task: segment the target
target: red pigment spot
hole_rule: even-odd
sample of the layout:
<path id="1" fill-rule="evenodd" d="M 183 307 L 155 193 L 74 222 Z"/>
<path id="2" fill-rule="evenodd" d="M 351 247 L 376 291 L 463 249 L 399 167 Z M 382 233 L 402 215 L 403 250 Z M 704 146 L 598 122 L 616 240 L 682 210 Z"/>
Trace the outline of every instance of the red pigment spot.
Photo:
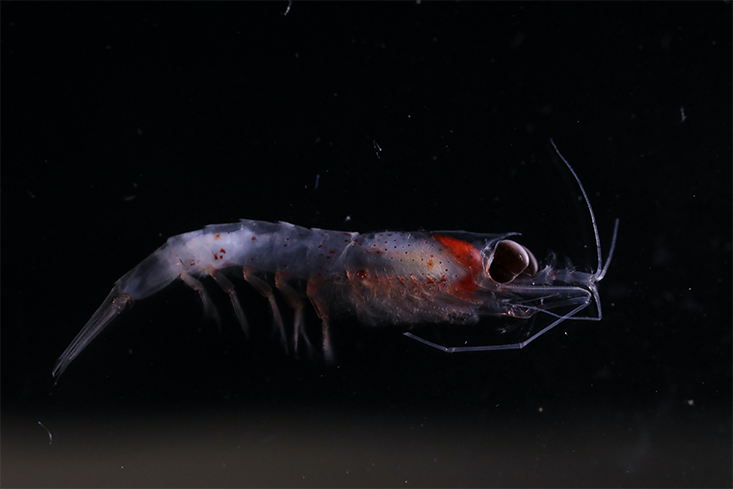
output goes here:
<path id="1" fill-rule="evenodd" d="M 322 248 L 322 245 L 318 245 L 318 248 Z"/>
<path id="2" fill-rule="evenodd" d="M 289 245 L 285 244 L 284 243 L 284 247 L 287 247 Z"/>
<path id="3" fill-rule="evenodd" d="M 426 284 L 431 285 L 435 283 L 435 281 L 430 278 L 429 278 L 426 280 Z"/>
<path id="4" fill-rule="evenodd" d="M 218 233 L 214 235 L 214 240 L 218 240 L 221 239 L 220 233 Z"/>
<path id="5" fill-rule="evenodd" d="M 220 249 L 220 253 L 225 254 L 226 252 L 226 250 L 222 248 Z"/>
<path id="6" fill-rule="evenodd" d="M 253 240 L 253 242 L 257 240 L 257 238 L 256 237 L 252 237 L 251 240 L 252 242 Z"/>
<path id="7" fill-rule="evenodd" d="M 434 264 L 432 258 L 428 260 L 427 264 L 428 268 L 433 268 Z"/>
<path id="8" fill-rule="evenodd" d="M 437 234 L 432 237 L 443 245 L 447 252 L 451 254 L 457 263 L 467 269 L 468 273 L 460 282 L 456 283 L 455 288 L 466 292 L 476 290 L 477 286 L 473 276 L 482 272 L 481 257 L 479 251 L 469 243 L 443 235 Z"/>
<path id="9" fill-rule="evenodd" d="M 335 251 L 331 249 L 329 249 L 329 254 L 335 254 Z"/>
<path id="10" fill-rule="evenodd" d="M 469 243 L 443 235 L 437 234 L 432 237 L 440 242 L 459 264 L 472 271 L 481 270 L 481 257 L 479 251 Z"/>
<path id="11" fill-rule="evenodd" d="M 190 266 L 194 266 L 195 265 L 195 261 L 194 260 L 190 260 Z"/>
<path id="12" fill-rule="evenodd" d="M 361 270 L 357 272 L 357 276 L 362 279 L 367 278 L 368 276 L 368 274 L 366 270 Z"/>

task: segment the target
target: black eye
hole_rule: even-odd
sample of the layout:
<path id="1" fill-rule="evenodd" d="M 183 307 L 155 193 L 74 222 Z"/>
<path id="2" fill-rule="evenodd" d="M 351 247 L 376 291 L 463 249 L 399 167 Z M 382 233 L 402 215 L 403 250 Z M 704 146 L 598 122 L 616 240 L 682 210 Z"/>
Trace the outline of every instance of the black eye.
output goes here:
<path id="1" fill-rule="evenodd" d="M 503 240 L 497 244 L 492 260 L 487 271 L 489 275 L 495 282 L 502 283 L 508 283 L 512 281 L 520 274 L 532 275 L 537 272 L 537 263 L 535 258 L 529 250 L 515 242 L 510 240 Z"/>

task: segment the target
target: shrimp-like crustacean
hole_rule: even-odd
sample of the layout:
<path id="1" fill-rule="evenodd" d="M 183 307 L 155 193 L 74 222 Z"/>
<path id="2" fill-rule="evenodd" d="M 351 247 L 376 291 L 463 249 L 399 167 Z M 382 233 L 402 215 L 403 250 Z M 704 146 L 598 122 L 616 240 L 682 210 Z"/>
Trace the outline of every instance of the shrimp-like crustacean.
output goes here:
<path id="1" fill-rule="evenodd" d="M 329 332 L 333 318 L 346 314 L 356 316 L 362 324 L 418 325 L 424 323 L 476 323 L 481 316 L 507 316 L 527 319 L 540 312 L 552 320 L 539 331 L 515 343 L 482 346 L 444 347 L 408 333 L 404 335 L 447 352 L 520 349 L 566 319 L 601 320 L 601 310 L 597 283 L 603 279 L 612 256 L 618 225 L 616 221 L 608 259 L 603 267 L 597 226 L 590 202 L 576 173 L 558 152 L 578 183 L 589 210 L 596 241 L 598 264 L 595 272 L 587 273 L 568 268 L 556 268 L 553 259 L 542 267 L 530 250 L 509 238 L 519 233 L 481 234 L 458 231 L 357 233 L 306 228 L 283 222 L 275 223 L 247 220 L 231 224 L 210 225 L 202 229 L 169 238 L 165 244 L 118 280 L 106 299 L 56 362 L 52 375 L 58 377 L 92 340 L 132 302 L 152 295 L 179 279 L 199 293 L 206 313 L 218 319 L 218 313 L 200 279 L 210 277 L 227 293 L 239 323 L 247 334 L 248 323 L 233 284 L 225 275 L 235 272 L 269 301 L 274 319 L 287 350 L 289 344 L 278 302 L 287 304 L 293 309 L 292 348 L 297 353 L 300 338 L 308 344 L 304 329 L 304 308 L 309 301 L 321 321 L 323 354 L 327 361 L 333 358 Z M 581 316 L 577 314 L 595 301 L 597 315 Z"/>

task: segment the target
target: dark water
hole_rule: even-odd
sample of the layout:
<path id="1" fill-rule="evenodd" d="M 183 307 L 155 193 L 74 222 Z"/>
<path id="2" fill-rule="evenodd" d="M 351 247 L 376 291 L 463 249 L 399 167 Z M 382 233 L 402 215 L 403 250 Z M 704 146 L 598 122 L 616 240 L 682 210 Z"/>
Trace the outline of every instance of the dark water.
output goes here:
<path id="1" fill-rule="evenodd" d="M 7 487 L 527 487 L 532 486 L 731 487 L 731 33 L 729 4 L 342 4 L 300 3 L 261 4 L 2 4 L 2 486 Z M 596 266 L 592 227 L 574 182 L 556 158 L 548 139 L 553 138 L 580 176 L 594 206 L 603 245 L 607 250 L 615 217 L 621 221 L 615 258 L 600 288 L 604 317 L 600 323 L 567 321 L 523 350 L 447 355 L 404 337 L 400 328 L 366 329 L 346 319 L 334 327 L 336 366 L 286 355 L 271 332 L 266 301 L 236 281 L 254 333 L 246 342 L 222 294 L 211 292 L 223 315 L 221 327 L 202 321 L 197 295 L 179 284 L 133 306 L 71 365 L 54 388 L 50 372 L 56 359 L 105 297 L 115 281 L 173 235 L 240 218 L 287 221 L 306 226 L 354 231 L 459 229 L 490 233 L 516 231 L 541 260 L 552 250 L 586 271 Z M 420 334 L 477 340 L 498 323 L 488 320 L 470 329 L 418 328 Z"/>

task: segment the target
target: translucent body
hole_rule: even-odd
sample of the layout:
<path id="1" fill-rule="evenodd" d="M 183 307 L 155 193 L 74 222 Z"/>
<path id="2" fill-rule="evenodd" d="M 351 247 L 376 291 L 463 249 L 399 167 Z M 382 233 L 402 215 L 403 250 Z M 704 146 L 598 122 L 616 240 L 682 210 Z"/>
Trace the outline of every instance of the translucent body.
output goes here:
<path id="1" fill-rule="evenodd" d="M 53 373 L 57 378 L 85 347 L 132 302 L 154 294 L 179 278 L 199 293 L 207 313 L 218 320 L 218 313 L 200 279 L 210 277 L 228 294 L 239 322 L 246 333 L 248 324 L 236 290 L 225 274 L 238 274 L 270 303 L 274 320 L 287 350 L 289 343 L 275 294 L 281 296 L 294 311 L 292 346 L 296 353 L 303 326 L 303 310 L 307 299 L 321 320 L 323 352 L 328 361 L 332 358 L 329 334 L 331 318 L 342 315 L 354 315 L 364 324 L 418 325 L 425 323 L 476 323 L 481 316 L 508 316 L 528 319 L 540 311 L 552 319 L 551 323 L 519 342 L 475 347 L 444 347 L 407 333 L 412 338 L 448 352 L 521 348 L 564 320 L 571 319 L 601 320 L 601 312 L 597 284 L 604 276 L 615 241 L 615 230 L 606 268 L 602 267 L 599 238 L 590 204 L 578 179 L 591 214 L 598 252 L 598 269 L 592 274 L 565 268 L 556 268 L 552 258 L 541 270 L 535 257 L 528 249 L 508 238 L 517 233 L 481 234 L 458 231 L 357 233 L 306 228 L 290 224 L 243 220 L 238 223 L 207 226 L 203 229 L 169 238 L 165 244 L 118 280 L 106 299 L 57 361 Z M 598 316 L 581 317 L 577 314 L 593 302 L 597 304 Z"/>

